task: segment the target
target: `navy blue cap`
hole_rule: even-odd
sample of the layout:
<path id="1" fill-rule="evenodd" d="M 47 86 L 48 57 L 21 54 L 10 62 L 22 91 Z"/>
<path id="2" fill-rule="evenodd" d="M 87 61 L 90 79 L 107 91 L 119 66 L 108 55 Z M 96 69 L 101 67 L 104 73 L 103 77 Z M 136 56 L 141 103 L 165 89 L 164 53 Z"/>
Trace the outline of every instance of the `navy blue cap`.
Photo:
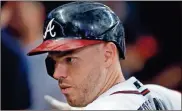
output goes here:
<path id="1" fill-rule="evenodd" d="M 79 1 L 77 2 L 72 2 L 61 6 L 51 11 L 46 18 L 44 28 L 43 43 L 39 45 L 39 46 L 27 54 L 30 55 L 34 55 L 52 51 L 66 51 L 75 49 L 93 44 L 95 44 L 103 42 L 113 42 L 115 43 L 117 47 L 119 52 L 120 58 L 125 58 L 125 40 L 124 29 L 122 24 L 119 19 L 119 18 L 110 8 L 105 5 L 100 3 L 87 1 L 83 2 L 84 1 Z"/>

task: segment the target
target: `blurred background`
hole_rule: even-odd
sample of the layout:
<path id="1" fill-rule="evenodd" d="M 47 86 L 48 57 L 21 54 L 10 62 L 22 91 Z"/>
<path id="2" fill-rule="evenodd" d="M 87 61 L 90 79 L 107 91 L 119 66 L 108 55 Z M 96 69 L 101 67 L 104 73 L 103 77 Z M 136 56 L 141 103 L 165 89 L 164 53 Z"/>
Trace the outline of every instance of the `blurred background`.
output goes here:
<path id="1" fill-rule="evenodd" d="M 61 101 L 66 102 L 64 97 L 60 91 L 56 81 L 47 75 L 44 60 L 47 55 L 45 54 L 30 57 L 26 55 L 28 51 L 39 45 L 42 41 L 42 29 L 45 17 L 51 10 L 61 5 L 70 2 L 68 1 L 40 1 L 42 2 L 34 1 L 25 2 L 21 1 L 6 2 L 2 1 L 1 4 L 1 20 L 0 24 L 1 28 L 1 110 L 9 109 L 7 110 L 17 109 L 15 110 L 24 109 L 38 110 L 49 109 L 53 109 L 44 99 L 44 95 L 48 94 L 56 98 Z M 101 2 L 107 5 L 119 16 L 125 27 L 126 41 L 127 52 L 126 53 L 126 60 L 121 60 L 121 67 L 125 77 L 127 79 L 132 76 L 134 76 L 145 84 L 156 84 L 164 86 L 177 91 L 182 92 L 182 83 L 181 79 L 182 75 L 181 70 L 182 63 L 181 58 L 181 38 L 182 2 L 158 2 L 154 1 L 148 2 L 144 1 L 140 2 L 106 1 Z"/>

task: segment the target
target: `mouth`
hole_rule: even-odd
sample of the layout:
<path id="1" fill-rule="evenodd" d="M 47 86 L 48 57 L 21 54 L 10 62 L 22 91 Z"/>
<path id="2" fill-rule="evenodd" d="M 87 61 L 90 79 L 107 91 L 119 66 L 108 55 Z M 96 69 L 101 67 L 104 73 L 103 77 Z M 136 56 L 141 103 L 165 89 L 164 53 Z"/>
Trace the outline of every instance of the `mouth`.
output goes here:
<path id="1" fill-rule="evenodd" d="M 64 94 L 68 94 L 70 91 L 71 87 L 69 88 L 60 89 L 62 90 L 60 91 Z"/>
<path id="2" fill-rule="evenodd" d="M 71 88 L 71 86 L 65 85 L 60 85 L 61 91 L 63 94 L 67 94 Z"/>

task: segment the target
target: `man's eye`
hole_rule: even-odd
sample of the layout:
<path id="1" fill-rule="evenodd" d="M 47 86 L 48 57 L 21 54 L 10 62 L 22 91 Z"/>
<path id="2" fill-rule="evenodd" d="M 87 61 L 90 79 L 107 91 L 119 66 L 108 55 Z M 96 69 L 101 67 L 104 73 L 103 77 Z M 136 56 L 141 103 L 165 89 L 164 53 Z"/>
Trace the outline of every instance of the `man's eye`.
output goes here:
<path id="1" fill-rule="evenodd" d="M 72 63 L 73 62 L 73 58 L 69 57 L 67 57 L 66 60 L 67 63 Z"/>

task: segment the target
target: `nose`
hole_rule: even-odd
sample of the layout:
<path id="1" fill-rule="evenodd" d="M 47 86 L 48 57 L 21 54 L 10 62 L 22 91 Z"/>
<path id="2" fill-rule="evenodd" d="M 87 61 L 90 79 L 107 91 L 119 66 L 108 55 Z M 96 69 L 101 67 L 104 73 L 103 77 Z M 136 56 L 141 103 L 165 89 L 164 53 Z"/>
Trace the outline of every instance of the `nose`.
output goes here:
<path id="1" fill-rule="evenodd" d="M 66 78 L 67 76 L 67 70 L 66 65 L 58 63 L 56 63 L 55 68 L 55 70 L 53 76 L 56 80 L 59 80 L 61 78 Z"/>

